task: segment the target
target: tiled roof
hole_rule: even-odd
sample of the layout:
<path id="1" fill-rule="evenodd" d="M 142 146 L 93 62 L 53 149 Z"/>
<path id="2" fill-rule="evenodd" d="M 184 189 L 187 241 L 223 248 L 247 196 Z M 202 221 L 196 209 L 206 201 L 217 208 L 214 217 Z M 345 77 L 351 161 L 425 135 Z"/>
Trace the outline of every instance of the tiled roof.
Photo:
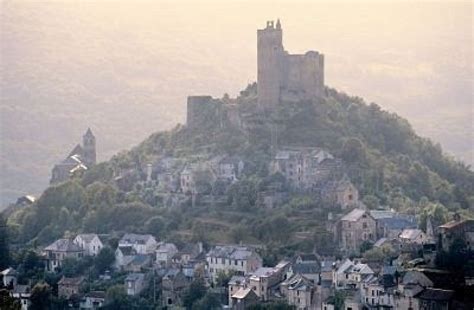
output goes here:
<path id="1" fill-rule="evenodd" d="M 320 272 L 321 270 L 320 264 L 318 263 L 297 263 L 299 264 L 294 264 L 292 267 L 292 269 L 294 273 L 309 274 L 315 274 Z"/>
<path id="2" fill-rule="evenodd" d="M 91 234 L 80 234 L 76 236 L 76 238 L 80 237 L 81 239 L 87 243 L 93 242 L 91 241 L 96 237 L 98 237 L 97 234 L 89 233 Z"/>
<path id="3" fill-rule="evenodd" d="M 132 248 L 134 247 L 128 246 L 121 246 L 117 249 L 120 250 L 124 256 L 128 256 L 135 255 L 136 253 L 135 249 Z"/>
<path id="4" fill-rule="evenodd" d="M 256 294 L 249 288 L 240 288 L 236 293 L 232 295 L 232 298 L 240 299 L 244 299 L 250 294 Z"/>
<path id="5" fill-rule="evenodd" d="M 253 255 L 254 251 L 253 252 L 250 248 L 243 246 L 216 246 L 215 248 L 210 251 L 207 255 L 207 256 L 211 257 L 224 258 L 240 260 L 244 260 L 249 258 Z"/>
<path id="6" fill-rule="evenodd" d="M 85 297 L 98 298 L 104 298 L 106 297 L 106 293 L 103 291 L 92 291 L 87 293 L 86 292 Z"/>
<path id="7" fill-rule="evenodd" d="M 419 229 L 405 229 L 400 233 L 399 238 L 404 239 L 413 240 L 419 237 L 423 232 Z"/>
<path id="8" fill-rule="evenodd" d="M 4 270 L 0 273 L 1 274 L 4 276 L 14 276 L 18 274 L 13 268 L 10 267 Z"/>
<path id="9" fill-rule="evenodd" d="M 125 280 L 126 281 L 132 281 L 143 280 L 144 278 L 144 274 L 142 273 L 130 273 L 132 274 L 128 274 Z"/>

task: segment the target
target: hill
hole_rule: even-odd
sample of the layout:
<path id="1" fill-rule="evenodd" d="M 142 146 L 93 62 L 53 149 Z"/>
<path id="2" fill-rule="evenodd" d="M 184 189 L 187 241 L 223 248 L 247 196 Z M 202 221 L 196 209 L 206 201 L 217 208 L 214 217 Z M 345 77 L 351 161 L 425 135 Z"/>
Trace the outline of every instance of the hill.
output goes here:
<path id="1" fill-rule="evenodd" d="M 70 232 L 95 232 L 112 234 L 125 231 L 145 232 L 177 242 L 190 239 L 212 242 L 246 242 L 271 244 L 277 253 L 312 248 L 314 244 L 324 247 L 331 247 L 331 236 L 326 230 L 326 220 L 329 212 L 336 213 L 342 210 L 324 204 L 303 193 L 291 191 L 288 202 L 273 209 L 262 208 L 258 203 L 259 193 L 277 184 L 285 184 L 283 176 L 269 174 L 269 164 L 277 147 L 288 146 L 323 147 L 344 161 L 346 173 L 359 190 L 365 204 L 370 208 L 388 207 L 416 215 L 422 224 L 428 214 L 433 216 L 435 225 L 444 222 L 455 212 L 472 218 L 474 195 L 474 173 L 463 164 L 443 154 L 441 147 L 417 135 L 407 121 L 392 113 L 388 113 L 375 104 L 366 104 L 361 98 L 348 96 L 333 89 L 326 89 L 327 97 L 318 101 L 295 104 L 282 104 L 272 111 L 262 114 L 256 107 L 256 84 L 251 84 L 234 101 L 226 97 L 215 102 L 220 107 L 231 104 L 245 116 L 246 129 L 236 127 L 215 113 L 203 111 L 207 121 L 205 126 L 193 129 L 180 125 L 169 131 L 156 133 L 131 150 L 117 154 L 110 161 L 99 164 L 81 176 L 59 185 L 47 189 L 36 203 L 13 213 L 8 220 L 16 242 L 35 242 L 43 244 Z M 220 190 L 209 175 L 203 175 L 195 182 L 199 188 L 197 198 L 192 200 L 190 195 L 181 195 L 182 201 L 168 206 L 161 187 L 147 185 L 146 174 L 147 164 L 156 162 L 164 158 L 172 158 L 179 169 L 197 162 L 231 154 L 240 158 L 246 163 L 242 178 L 228 188 Z"/>
<path id="2" fill-rule="evenodd" d="M 316 48 L 328 55 L 327 82 L 346 92 L 362 95 L 368 102 L 378 102 L 385 109 L 396 112 L 409 120 L 418 133 L 440 142 L 445 150 L 472 165 L 472 39 L 470 35 L 472 2 L 440 3 L 425 2 L 415 5 L 403 2 L 353 4 L 344 2 L 285 3 L 271 7 L 264 1 L 237 3 L 211 1 L 207 5 L 190 1 L 150 1 L 141 6 L 125 1 L 94 1 L 85 3 L 73 1 L 2 1 L 0 12 L 1 61 L 0 150 L 0 208 L 22 195 L 40 193 L 47 187 L 53 165 L 63 158 L 89 126 L 98 138 L 98 155 L 100 160 L 108 160 L 114 154 L 137 144 L 154 131 L 170 129 L 177 122 L 185 119 L 185 94 L 211 93 L 215 96 L 227 92 L 234 97 L 244 84 L 255 79 L 255 28 L 269 18 L 280 17 L 285 23 L 285 36 L 288 40 L 288 49 L 297 52 Z"/>

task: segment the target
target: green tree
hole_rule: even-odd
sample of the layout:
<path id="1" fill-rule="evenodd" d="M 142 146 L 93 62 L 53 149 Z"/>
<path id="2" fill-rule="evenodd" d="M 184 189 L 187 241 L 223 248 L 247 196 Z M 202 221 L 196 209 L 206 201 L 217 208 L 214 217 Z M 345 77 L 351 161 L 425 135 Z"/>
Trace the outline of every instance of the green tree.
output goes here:
<path id="1" fill-rule="evenodd" d="M 107 247 L 102 248 L 102 249 L 94 260 L 94 264 L 96 269 L 98 273 L 102 273 L 109 269 L 110 267 L 113 263 L 115 259 L 115 255 L 113 250 L 112 249 L 108 247 Z"/>
<path id="2" fill-rule="evenodd" d="M 205 287 L 203 279 L 198 277 L 191 283 L 189 287 L 185 290 L 183 300 L 183 304 L 187 309 L 191 309 L 194 303 L 205 295 L 206 291 L 206 287 Z"/>
<path id="3" fill-rule="evenodd" d="M 125 289 L 123 285 L 115 285 L 110 287 L 109 287 L 106 292 L 106 299 L 107 303 L 104 308 L 112 310 L 112 309 L 123 310 L 127 310 L 131 308 L 131 304 L 126 294 Z"/>
<path id="4" fill-rule="evenodd" d="M 3 289 L 0 289 L 0 303 L 1 309 L 10 310 L 19 310 L 21 309 L 21 305 L 19 301 L 11 296 L 9 290 L 5 289 L 1 288 Z"/>
<path id="5" fill-rule="evenodd" d="M 47 283 L 41 282 L 39 283 L 38 283 L 32 288 L 30 300 L 31 301 L 31 305 L 30 309 L 35 310 L 42 310 L 49 309 L 50 307 L 51 299 L 52 295 L 51 292 L 51 288 Z"/>

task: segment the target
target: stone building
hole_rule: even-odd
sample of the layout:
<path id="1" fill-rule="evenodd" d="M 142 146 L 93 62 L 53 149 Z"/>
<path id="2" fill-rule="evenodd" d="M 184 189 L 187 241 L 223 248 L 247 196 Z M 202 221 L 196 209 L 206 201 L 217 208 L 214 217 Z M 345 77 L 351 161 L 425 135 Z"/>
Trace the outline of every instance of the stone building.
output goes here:
<path id="1" fill-rule="evenodd" d="M 361 245 L 364 241 L 376 242 L 376 222 L 369 212 L 363 209 L 354 209 L 349 213 L 342 217 L 339 222 L 339 235 L 342 248 L 347 251 L 353 251 L 358 252 Z"/>
<path id="2" fill-rule="evenodd" d="M 71 296 L 76 295 L 80 293 L 81 286 L 84 282 L 84 278 L 82 277 L 76 277 L 70 278 L 63 276 L 59 282 L 58 283 L 58 296 L 67 298 L 68 300 Z"/>
<path id="3" fill-rule="evenodd" d="M 474 220 L 462 220 L 457 216 L 453 221 L 446 223 L 438 227 L 439 233 L 439 240 L 444 251 L 449 251 L 452 244 L 456 239 L 460 239 L 464 241 L 469 249 L 473 249 L 474 239 Z"/>
<path id="4" fill-rule="evenodd" d="M 89 127 L 83 137 L 82 145 L 78 143 L 76 146 L 63 161 L 55 165 L 52 170 L 52 176 L 49 184 L 55 184 L 66 181 L 72 176 L 80 173 L 86 170 L 90 167 L 96 164 L 96 139 Z"/>
<path id="5" fill-rule="evenodd" d="M 214 281 L 219 273 L 228 273 L 232 271 L 240 275 L 247 275 L 255 271 L 262 266 L 262 259 L 254 249 L 246 246 L 227 246 L 217 246 L 208 253 L 206 259 L 210 275 Z"/>
<path id="6" fill-rule="evenodd" d="M 63 261 L 67 258 L 73 258 L 77 259 L 82 258 L 84 254 L 84 250 L 79 246 L 69 239 L 59 239 L 44 249 L 46 262 L 46 271 L 55 271 L 61 267 Z"/>
<path id="7" fill-rule="evenodd" d="M 312 51 L 300 55 L 290 54 L 284 49 L 282 41 L 282 28 L 279 19 L 275 25 L 273 21 L 268 21 L 265 28 L 257 30 L 257 64 L 258 70 L 257 74 L 258 96 L 258 101 L 259 105 L 268 107 L 279 103 L 282 101 L 290 101 L 311 100 L 317 97 L 322 97 L 324 93 L 324 56 L 318 52 Z"/>

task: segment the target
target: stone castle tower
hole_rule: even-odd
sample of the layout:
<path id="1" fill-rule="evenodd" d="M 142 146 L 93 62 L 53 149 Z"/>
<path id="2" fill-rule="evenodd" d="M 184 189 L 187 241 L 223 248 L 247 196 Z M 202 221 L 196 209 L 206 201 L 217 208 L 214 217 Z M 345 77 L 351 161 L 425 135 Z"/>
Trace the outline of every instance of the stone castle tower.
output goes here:
<path id="1" fill-rule="evenodd" d="M 96 164 L 96 140 L 90 128 L 89 127 L 87 131 L 83 136 L 83 157 L 82 159 L 86 165 L 87 166 L 91 166 Z"/>
<path id="2" fill-rule="evenodd" d="M 315 98 L 324 96 L 324 56 L 318 52 L 312 51 L 300 55 L 290 54 L 284 50 L 282 39 L 282 29 L 280 21 L 278 19 L 276 24 L 272 21 L 267 21 L 266 28 L 257 30 L 257 71 L 258 103 L 262 106 L 271 106 L 279 103 L 282 101 L 295 102 L 305 100 L 311 100 Z"/>

